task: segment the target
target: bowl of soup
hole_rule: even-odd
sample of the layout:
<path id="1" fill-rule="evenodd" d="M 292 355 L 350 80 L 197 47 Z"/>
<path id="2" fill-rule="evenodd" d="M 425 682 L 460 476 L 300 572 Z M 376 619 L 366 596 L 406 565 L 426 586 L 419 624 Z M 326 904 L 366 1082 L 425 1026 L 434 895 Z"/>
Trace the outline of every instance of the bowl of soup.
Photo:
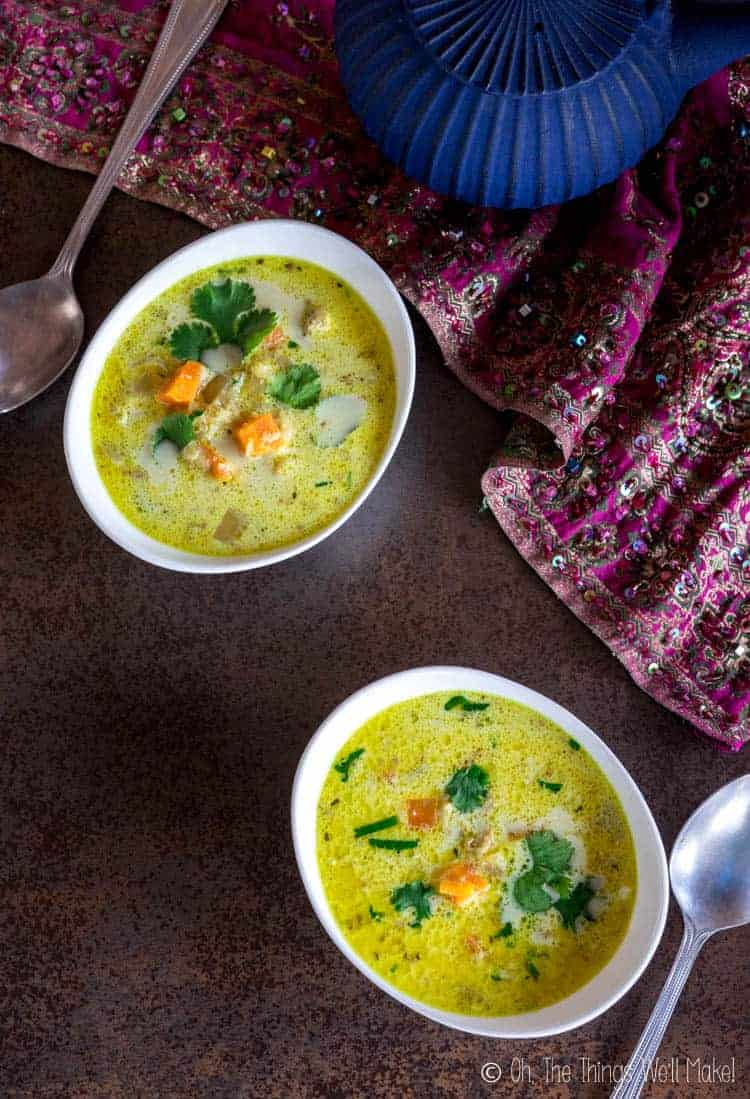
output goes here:
<path id="1" fill-rule="evenodd" d="M 346 699 L 321 725 L 299 761 L 292 796 L 292 831 L 297 862 L 307 894 L 322 925 L 342 953 L 379 988 L 427 1018 L 464 1031 L 495 1037 L 528 1038 L 554 1034 L 587 1023 L 617 1001 L 636 981 L 652 957 L 664 930 L 669 898 L 666 856 L 656 824 L 635 782 L 603 741 L 569 712 L 538 693 L 496 675 L 464 668 L 432 667 L 406 671 L 375 682 Z"/>
<path id="2" fill-rule="evenodd" d="M 66 460 L 76 492 L 92 519 L 115 543 L 152 564 L 190 572 L 231 572 L 271 564 L 308 549 L 332 533 L 366 500 L 391 460 L 404 429 L 413 394 L 415 367 L 414 336 L 405 306 L 391 281 L 368 255 L 338 234 L 302 222 L 269 220 L 235 226 L 208 235 L 165 260 L 139 281 L 105 320 L 90 343 L 75 376 L 66 407 L 64 437 Z"/>

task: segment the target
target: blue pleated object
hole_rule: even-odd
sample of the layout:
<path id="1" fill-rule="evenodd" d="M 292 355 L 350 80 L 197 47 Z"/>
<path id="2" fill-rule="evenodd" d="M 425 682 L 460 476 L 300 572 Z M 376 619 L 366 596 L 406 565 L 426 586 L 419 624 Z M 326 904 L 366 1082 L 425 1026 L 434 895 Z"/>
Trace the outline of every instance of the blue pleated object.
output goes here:
<path id="1" fill-rule="evenodd" d="M 657 143 L 689 88 L 727 62 L 750 50 L 750 4 L 676 4 L 655 0 L 337 0 L 336 45 L 342 79 L 353 108 L 385 155 L 412 177 L 439 192 L 471 203 L 504 208 L 538 207 L 584 195 L 615 178 Z"/>

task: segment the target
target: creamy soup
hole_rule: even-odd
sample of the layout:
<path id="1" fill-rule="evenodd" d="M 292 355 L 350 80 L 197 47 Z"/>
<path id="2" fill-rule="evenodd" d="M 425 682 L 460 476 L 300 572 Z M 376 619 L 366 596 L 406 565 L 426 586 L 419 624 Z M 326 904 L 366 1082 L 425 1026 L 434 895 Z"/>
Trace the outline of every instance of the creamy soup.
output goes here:
<path id="1" fill-rule="evenodd" d="M 531 1011 L 561 1000 L 589 981 L 611 958 L 628 928 L 636 891 L 636 860 L 630 829 L 615 791 L 586 750 L 552 721 L 525 707 L 495 696 L 444 693 L 419 697 L 390 708 L 368 721 L 339 751 L 323 786 L 317 813 L 317 847 L 320 872 L 329 905 L 343 933 L 355 952 L 387 982 L 419 1001 L 454 1013 L 494 1016 Z"/>
<path id="2" fill-rule="evenodd" d="M 395 406 L 395 381 L 391 349 L 386 334 L 367 304 L 351 287 L 326 270 L 305 262 L 267 256 L 236 261 L 196 273 L 169 289 L 145 309 L 124 332 L 105 363 L 92 404 L 92 434 L 98 470 L 115 503 L 131 522 L 155 539 L 187 551 L 216 555 L 246 554 L 299 541 L 330 524 L 358 497 L 371 477 L 389 438 Z"/>

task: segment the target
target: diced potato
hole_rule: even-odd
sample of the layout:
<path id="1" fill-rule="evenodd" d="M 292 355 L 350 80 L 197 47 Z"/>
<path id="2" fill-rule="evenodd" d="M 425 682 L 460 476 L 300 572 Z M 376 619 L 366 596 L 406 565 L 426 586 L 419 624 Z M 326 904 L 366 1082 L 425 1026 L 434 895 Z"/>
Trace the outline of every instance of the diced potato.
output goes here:
<path id="1" fill-rule="evenodd" d="M 283 437 L 281 428 L 275 417 L 270 412 L 247 419 L 234 427 L 233 434 L 238 447 L 243 454 L 250 457 L 258 457 L 276 450 L 282 445 Z"/>
<path id="2" fill-rule="evenodd" d="M 330 325 L 330 314 L 328 309 L 323 306 L 318 305 L 308 300 L 305 304 L 301 320 L 301 325 L 304 336 L 320 334 L 328 329 Z"/>
<path id="3" fill-rule="evenodd" d="M 407 804 L 407 821 L 409 826 L 413 828 L 432 828 L 437 823 L 441 801 L 438 797 L 428 798 L 408 799 Z"/>
<path id="4" fill-rule="evenodd" d="M 156 398 L 159 403 L 172 407 L 187 407 L 196 397 L 199 391 L 203 380 L 204 368 L 201 363 L 194 361 L 188 361 L 179 366 L 156 394 Z"/>
<path id="5" fill-rule="evenodd" d="M 488 885 L 488 880 L 466 863 L 456 863 L 443 870 L 439 876 L 437 886 L 438 892 L 443 896 L 447 897 L 456 904 L 462 904 L 485 890 Z"/>
<path id="6" fill-rule="evenodd" d="M 226 512 L 214 533 L 214 537 L 218 540 L 224 542 L 231 542 L 236 540 L 244 531 L 248 524 L 248 517 L 235 509 L 230 508 Z"/>

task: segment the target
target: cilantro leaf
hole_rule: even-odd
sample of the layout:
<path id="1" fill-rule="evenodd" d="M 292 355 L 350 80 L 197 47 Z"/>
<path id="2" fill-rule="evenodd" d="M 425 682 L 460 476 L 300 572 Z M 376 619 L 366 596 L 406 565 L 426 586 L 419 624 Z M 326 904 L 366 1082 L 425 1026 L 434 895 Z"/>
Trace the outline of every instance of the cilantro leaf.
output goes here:
<path id="1" fill-rule="evenodd" d="M 218 341 L 212 329 L 200 322 L 189 324 L 185 323 L 176 328 L 170 335 L 170 349 L 175 358 L 182 361 L 199 361 L 204 351 L 217 346 Z"/>
<path id="2" fill-rule="evenodd" d="M 539 980 L 540 973 L 538 969 L 534 963 L 531 959 L 526 959 L 526 968 L 529 975 L 535 980 Z"/>
<path id="3" fill-rule="evenodd" d="M 582 914 L 587 916 L 586 909 L 588 902 L 594 897 L 594 890 L 585 882 L 579 882 L 566 898 L 562 896 L 553 905 L 561 915 L 563 926 L 571 930 L 575 930 L 576 921 Z"/>
<path id="4" fill-rule="evenodd" d="M 277 314 L 270 309 L 252 310 L 240 317 L 237 327 L 237 338 L 245 354 L 249 355 L 255 350 L 266 336 L 277 326 Z"/>
<path id="5" fill-rule="evenodd" d="M 555 782 L 550 782 L 545 780 L 539 779 L 538 782 L 540 787 L 549 791 L 555 793 L 559 792 L 562 788 L 563 783 Z"/>
<path id="6" fill-rule="evenodd" d="M 472 763 L 469 767 L 460 770 L 455 773 L 445 788 L 445 792 L 457 810 L 461 812 L 469 812 L 482 805 L 487 795 L 489 786 L 489 775 L 482 767 Z"/>
<path id="7" fill-rule="evenodd" d="M 191 304 L 192 313 L 213 328 L 218 338 L 218 343 L 236 342 L 238 337 L 238 321 L 242 314 L 253 310 L 255 302 L 255 294 L 253 288 L 247 283 L 228 278 L 223 281 L 212 281 L 197 289 L 192 295 Z"/>
<path id="8" fill-rule="evenodd" d="M 537 832 L 532 832 L 525 839 L 535 867 L 542 867 L 549 871 L 547 881 L 567 870 L 574 850 L 573 844 L 563 838 L 558 837 L 552 831 L 545 830 Z"/>
<path id="9" fill-rule="evenodd" d="M 352 765 L 364 752 L 365 748 L 360 748 L 353 751 L 346 757 L 334 764 L 334 770 L 342 776 L 342 782 L 347 782 L 349 778 L 349 771 Z"/>
<path id="10" fill-rule="evenodd" d="M 152 451 L 155 452 L 160 443 L 168 439 L 181 450 L 195 439 L 193 421 L 202 414 L 199 410 L 189 415 L 182 413 L 174 413 L 166 416 L 157 429 L 153 439 Z"/>
<path id="11" fill-rule="evenodd" d="M 371 918 L 374 922 L 378 922 L 382 921 L 384 913 L 381 912 L 374 909 L 374 908 L 371 904 L 369 907 L 369 914 Z"/>
<path id="12" fill-rule="evenodd" d="M 547 881 L 547 871 L 542 867 L 535 867 L 517 878 L 514 884 L 513 892 L 514 898 L 520 907 L 525 911 L 532 913 L 537 913 L 546 911 L 552 906 L 553 900 L 551 895 L 544 889 L 544 885 Z"/>
<path id="13" fill-rule="evenodd" d="M 581 746 L 578 741 L 571 737 L 568 741 L 570 748 L 576 751 L 580 750 Z"/>
<path id="14" fill-rule="evenodd" d="M 449 699 L 443 708 L 448 711 L 458 707 L 465 712 L 478 712 L 486 710 L 490 704 L 479 702 L 472 702 L 462 695 L 456 695 Z"/>
<path id="15" fill-rule="evenodd" d="M 542 912 L 554 906 L 558 909 L 566 926 L 571 912 L 576 912 L 573 921 L 593 894 L 589 891 L 578 910 L 581 883 L 571 890 L 571 881 L 567 873 L 574 848 L 568 840 L 558 837 L 550 831 L 533 832 L 525 839 L 534 865 L 515 881 L 513 891 L 515 900 L 523 910 L 533 913 Z M 546 885 L 558 894 L 558 899 L 554 900 Z"/>
<path id="16" fill-rule="evenodd" d="M 317 370 L 309 364 L 302 364 L 291 366 L 287 371 L 279 373 L 271 380 L 268 392 L 275 399 L 296 409 L 305 409 L 318 403 L 321 390 L 320 377 Z"/>
<path id="17" fill-rule="evenodd" d="M 397 911 L 402 912 L 411 907 L 414 909 L 414 922 L 409 925 L 415 929 L 421 926 L 421 920 L 432 917 L 432 912 L 429 901 L 430 896 L 435 893 L 434 888 L 419 881 L 414 881 L 393 890 L 390 897 L 391 903 Z"/>

